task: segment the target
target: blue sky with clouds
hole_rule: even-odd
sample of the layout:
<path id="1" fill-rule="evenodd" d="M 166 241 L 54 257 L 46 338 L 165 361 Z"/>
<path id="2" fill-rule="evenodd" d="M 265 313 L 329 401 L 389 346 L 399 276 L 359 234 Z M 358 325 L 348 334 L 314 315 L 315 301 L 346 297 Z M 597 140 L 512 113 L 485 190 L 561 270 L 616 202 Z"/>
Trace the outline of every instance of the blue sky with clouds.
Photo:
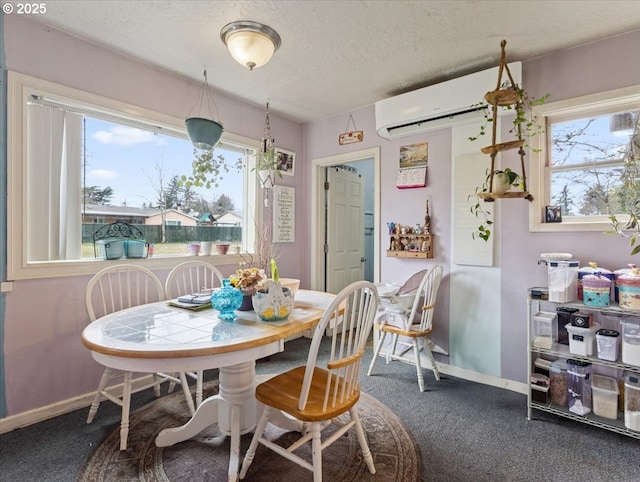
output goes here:
<path id="1" fill-rule="evenodd" d="M 126 205 L 132 207 L 140 207 L 144 204 L 156 203 L 160 182 L 158 169 L 162 169 L 162 176 L 166 184 L 174 175 L 190 175 L 192 162 L 194 157 L 193 148 L 190 141 L 92 118 L 86 116 L 86 186 L 97 186 L 101 189 L 110 186 L 113 190 L 112 205 Z M 210 203 L 222 193 L 232 197 L 237 211 L 242 209 L 242 174 L 232 169 L 225 174 L 220 188 L 194 189 Z M 229 161 L 236 158 L 237 154 L 216 148 L 215 155 L 222 154 Z"/>

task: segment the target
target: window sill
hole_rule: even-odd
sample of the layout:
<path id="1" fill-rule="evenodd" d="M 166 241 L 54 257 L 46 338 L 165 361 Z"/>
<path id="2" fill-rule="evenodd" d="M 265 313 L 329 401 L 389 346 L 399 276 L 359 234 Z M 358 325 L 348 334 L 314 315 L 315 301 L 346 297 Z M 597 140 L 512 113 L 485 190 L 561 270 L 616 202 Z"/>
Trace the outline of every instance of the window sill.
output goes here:
<path id="1" fill-rule="evenodd" d="M 7 281 L 49 278 L 56 278 L 72 276 L 92 276 L 102 269 L 115 264 L 134 264 L 143 266 L 151 270 L 171 269 L 180 263 L 192 260 L 205 261 L 216 267 L 223 266 L 236 266 L 247 260 L 238 254 L 231 254 L 223 255 L 213 254 L 209 256 L 170 256 L 130 259 L 69 261 L 47 262 L 29 263 L 25 266 L 12 269 L 9 265 Z"/>

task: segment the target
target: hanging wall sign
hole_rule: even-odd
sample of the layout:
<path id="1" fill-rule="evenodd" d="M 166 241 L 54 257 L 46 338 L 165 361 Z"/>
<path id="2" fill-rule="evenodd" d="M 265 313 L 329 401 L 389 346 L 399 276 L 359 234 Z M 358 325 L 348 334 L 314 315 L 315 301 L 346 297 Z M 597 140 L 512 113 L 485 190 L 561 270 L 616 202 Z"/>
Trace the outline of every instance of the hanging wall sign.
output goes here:
<path id="1" fill-rule="evenodd" d="M 350 113 L 345 132 L 339 135 L 339 144 L 342 145 L 360 142 L 364 141 L 363 140 L 363 131 L 358 131 L 352 116 Z M 349 125 L 353 123 L 353 131 L 349 131 Z"/>
<path id="2" fill-rule="evenodd" d="M 286 186 L 276 185 L 273 189 L 273 242 L 295 242 L 295 188 Z"/>
<path id="3" fill-rule="evenodd" d="M 421 143 L 405 146 L 401 146 L 400 150 L 399 169 L 397 176 L 397 186 L 399 189 L 423 187 L 426 187 L 428 154 L 428 143 Z"/>

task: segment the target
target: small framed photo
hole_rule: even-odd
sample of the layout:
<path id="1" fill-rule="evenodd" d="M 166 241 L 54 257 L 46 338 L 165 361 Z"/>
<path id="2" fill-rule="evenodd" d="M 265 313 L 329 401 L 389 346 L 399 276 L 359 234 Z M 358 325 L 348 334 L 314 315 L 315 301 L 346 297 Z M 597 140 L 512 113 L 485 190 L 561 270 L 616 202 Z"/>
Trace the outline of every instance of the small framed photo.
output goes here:
<path id="1" fill-rule="evenodd" d="M 545 206 L 545 223 L 557 223 L 562 222 L 561 206 Z"/>
<path id="2" fill-rule="evenodd" d="M 281 149 L 277 148 L 275 150 L 277 155 L 278 169 L 283 175 L 294 176 L 295 160 L 295 153 Z"/>

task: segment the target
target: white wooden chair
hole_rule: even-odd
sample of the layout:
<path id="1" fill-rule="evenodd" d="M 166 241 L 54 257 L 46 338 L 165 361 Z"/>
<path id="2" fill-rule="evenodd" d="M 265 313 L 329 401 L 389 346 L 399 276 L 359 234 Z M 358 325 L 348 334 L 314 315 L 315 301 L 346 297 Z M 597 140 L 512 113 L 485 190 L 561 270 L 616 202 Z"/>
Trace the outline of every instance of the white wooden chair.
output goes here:
<path id="1" fill-rule="evenodd" d="M 85 296 L 85 304 L 91 321 L 114 312 L 135 306 L 164 300 L 164 290 L 161 282 L 154 273 L 143 267 L 130 264 L 124 265 L 120 264 L 105 268 L 96 274 L 88 283 Z M 160 396 L 160 384 L 166 381 L 171 383 L 170 392 L 176 383 L 181 383 L 189 409 L 193 415 L 195 410 L 184 372 L 180 374 L 178 379 L 172 375 L 153 373 L 153 381 L 132 388 L 132 372 L 125 372 L 107 367 L 104 371 L 88 414 L 87 423 L 92 423 L 102 400 L 107 399 L 122 407 L 120 438 L 120 450 L 126 450 L 129 426 L 130 399 L 132 394 L 153 387 L 156 396 Z M 115 378 L 123 378 L 122 385 L 122 394 L 118 396 L 113 394 L 108 385 Z"/>
<path id="2" fill-rule="evenodd" d="M 394 302 L 385 305 L 377 317 L 373 328 L 381 332 L 367 374 L 370 376 L 385 341 L 387 333 L 392 334 L 392 339 L 387 348 L 386 361 L 395 360 L 415 364 L 420 391 L 425 391 L 424 378 L 420 358 L 420 352 L 424 351 L 428 357 L 436 380 L 440 379 L 438 368 L 431 349 L 431 341 L 428 337 L 432 331 L 434 310 L 442 277 L 443 269 L 440 264 L 425 273 L 421 281 L 411 307 L 407 308 L 400 303 Z M 408 351 L 413 349 L 414 360 L 402 356 Z M 409 342 L 399 342 L 399 336 L 410 338 Z M 402 350 L 398 352 L 398 345 L 403 346 Z"/>
<path id="3" fill-rule="evenodd" d="M 364 459 L 371 474 L 375 473 L 374 463 L 356 408 L 360 393 L 358 378 L 361 361 L 378 307 L 378 294 L 374 285 L 366 281 L 358 281 L 344 288 L 329 305 L 314 332 L 306 365 L 298 367 L 276 376 L 256 387 L 256 399 L 265 406 L 257 425 L 254 436 L 244 459 L 240 474 L 241 479 L 247 475 L 247 471 L 253 460 L 259 443 L 303 467 L 313 472 L 313 482 L 322 481 L 322 451 L 354 426 Z M 304 423 L 306 431 L 298 441 L 286 448 L 265 439 L 262 435 L 271 415 L 276 419 L 282 412 Z M 318 351 L 328 326 L 335 323 L 342 315 L 342 322 L 332 332 L 329 362 L 321 364 L 317 361 Z M 312 459 L 311 463 L 293 452 L 310 440 L 312 445 Z M 322 430 L 332 423 L 340 427 L 334 433 L 322 440 Z M 347 412 L 351 415 L 348 422 L 333 419 Z"/>
<path id="4" fill-rule="evenodd" d="M 183 295 L 206 292 L 218 287 L 222 286 L 223 275 L 217 268 L 206 262 L 201 260 L 184 262 L 174 267 L 170 272 L 165 283 L 165 294 L 168 299 L 173 299 Z M 196 400 L 195 405 L 197 409 L 202 402 L 203 392 L 202 388 L 203 384 L 203 370 L 195 372 L 187 372 L 187 375 L 196 380 Z"/>

